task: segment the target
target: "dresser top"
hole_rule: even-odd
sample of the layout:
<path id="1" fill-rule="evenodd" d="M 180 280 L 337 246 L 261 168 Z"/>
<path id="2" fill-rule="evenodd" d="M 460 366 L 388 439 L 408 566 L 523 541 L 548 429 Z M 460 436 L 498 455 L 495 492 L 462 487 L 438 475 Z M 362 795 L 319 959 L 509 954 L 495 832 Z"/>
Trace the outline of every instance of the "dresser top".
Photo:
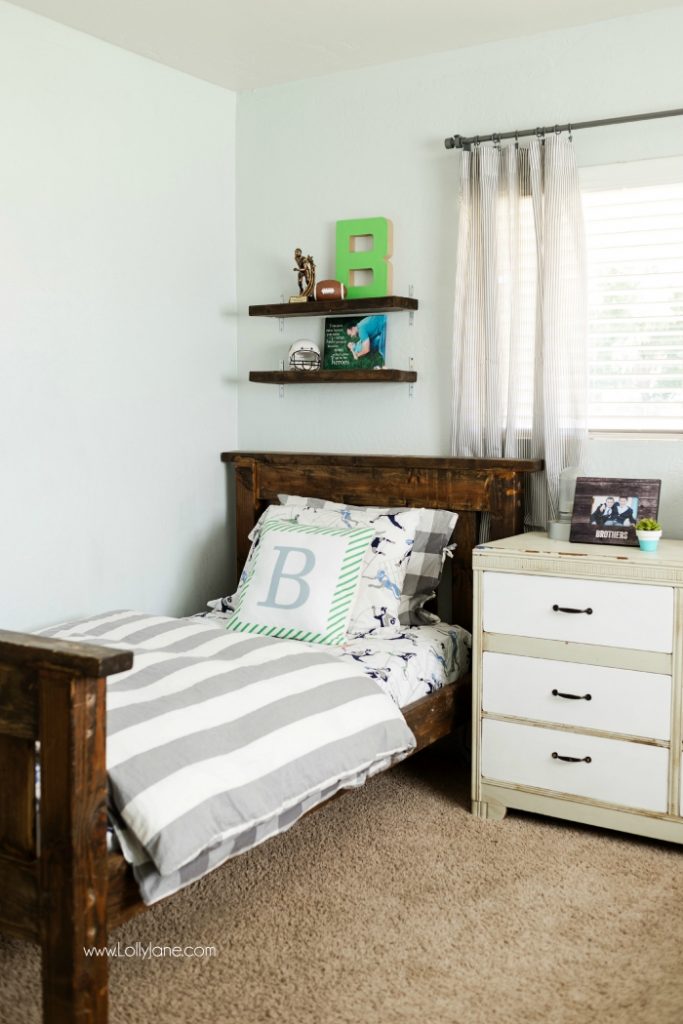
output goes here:
<path id="1" fill-rule="evenodd" d="M 656 552 L 643 552 L 637 547 L 595 544 L 575 543 L 550 539 L 546 533 L 532 532 L 482 544 L 474 548 L 473 559 L 476 568 L 480 555 L 482 564 L 489 553 L 502 558 L 522 557 L 526 563 L 532 564 L 536 560 L 541 562 L 550 558 L 576 565 L 581 563 L 600 564 L 606 567 L 611 565 L 615 568 L 629 566 L 643 570 L 660 570 L 671 569 L 683 571 L 683 541 L 662 539 Z"/>

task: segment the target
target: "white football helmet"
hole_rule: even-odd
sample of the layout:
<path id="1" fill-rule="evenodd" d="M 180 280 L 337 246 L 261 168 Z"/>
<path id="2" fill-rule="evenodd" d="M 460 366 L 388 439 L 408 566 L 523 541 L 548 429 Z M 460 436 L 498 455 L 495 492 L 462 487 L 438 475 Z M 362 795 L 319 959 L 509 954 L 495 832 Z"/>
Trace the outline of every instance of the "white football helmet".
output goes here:
<path id="1" fill-rule="evenodd" d="M 307 339 L 300 339 L 292 344 L 289 350 L 289 369 L 294 370 L 319 370 L 321 366 L 321 354 L 319 346 Z"/>

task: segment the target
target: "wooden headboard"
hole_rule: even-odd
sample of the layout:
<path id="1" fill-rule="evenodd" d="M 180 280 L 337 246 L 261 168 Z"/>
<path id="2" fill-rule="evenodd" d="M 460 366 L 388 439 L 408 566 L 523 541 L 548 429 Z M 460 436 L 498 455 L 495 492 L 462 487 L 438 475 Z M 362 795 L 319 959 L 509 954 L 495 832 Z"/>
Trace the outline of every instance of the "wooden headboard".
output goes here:
<path id="1" fill-rule="evenodd" d="M 521 460 L 269 452 L 224 452 L 220 458 L 235 467 L 236 501 L 236 545 L 238 570 L 244 565 L 250 546 L 248 535 L 265 506 L 277 502 L 278 493 L 296 494 L 361 505 L 434 507 L 457 511 L 459 516 L 453 539 L 457 543 L 451 576 L 453 621 L 471 630 L 472 614 L 471 554 L 478 538 L 481 514 L 488 513 L 490 517 L 490 538 L 497 539 L 523 532 L 523 491 L 525 475 L 544 468 L 541 460 Z"/>

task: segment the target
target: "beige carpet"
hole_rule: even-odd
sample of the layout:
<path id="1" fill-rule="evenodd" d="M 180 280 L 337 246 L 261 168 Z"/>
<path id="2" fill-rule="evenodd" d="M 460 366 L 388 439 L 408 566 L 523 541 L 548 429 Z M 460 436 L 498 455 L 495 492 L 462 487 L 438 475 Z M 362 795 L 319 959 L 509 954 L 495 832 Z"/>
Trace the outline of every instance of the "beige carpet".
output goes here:
<path id="1" fill-rule="evenodd" d="M 111 1024 L 263 1024 L 541 1024 L 681 1024 L 683 1014 L 683 849 L 514 813 L 501 823 L 480 822 L 468 815 L 467 774 L 443 749 L 428 751 L 311 816 L 288 833 L 227 865 L 199 884 L 136 919 L 112 935 L 122 943 L 201 944 L 219 947 L 216 960 L 114 960 L 111 971 Z M 15 1024 L 38 1022 L 39 960 L 31 945 L 0 938 L 0 1021 Z"/>

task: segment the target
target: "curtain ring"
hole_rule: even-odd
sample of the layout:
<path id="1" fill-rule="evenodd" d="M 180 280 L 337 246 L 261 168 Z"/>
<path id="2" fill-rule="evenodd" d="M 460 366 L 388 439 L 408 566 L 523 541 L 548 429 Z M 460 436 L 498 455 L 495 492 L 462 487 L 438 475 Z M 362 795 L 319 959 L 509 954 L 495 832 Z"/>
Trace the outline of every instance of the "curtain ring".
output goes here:
<path id="1" fill-rule="evenodd" d="M 515 130 L 514 136 L 515 142 L 515 149 L 519 151 L 519 134 L 518 130 Z"/>
<path id="2" fill-rule="evenodd" d="M 501 137 L 500 133 L 494 133 L 492 140 L 494 144 L 494 148 L 500 150 L 501 146 Z"/>
<path id="3" fill-rule="evenodd" d="M 573 142 L 572 125 L 569 123 L 567 127 L 568 129 L 568 138 L 570 142 Z"/>
<path id="4" fill-rule="evenodd" d="M 481 136 L 477 135 L 474 140 L 474 144 L 475 146 L 479 146 L 480 144 L 480 137 Z"/>
<path id="5" fill-rule="evenodd" d="M 554 131 L 557 136 L 558 136 L 562 133 L 561 132 L 559 125 L 556 124 L 554 127 Z"/>

